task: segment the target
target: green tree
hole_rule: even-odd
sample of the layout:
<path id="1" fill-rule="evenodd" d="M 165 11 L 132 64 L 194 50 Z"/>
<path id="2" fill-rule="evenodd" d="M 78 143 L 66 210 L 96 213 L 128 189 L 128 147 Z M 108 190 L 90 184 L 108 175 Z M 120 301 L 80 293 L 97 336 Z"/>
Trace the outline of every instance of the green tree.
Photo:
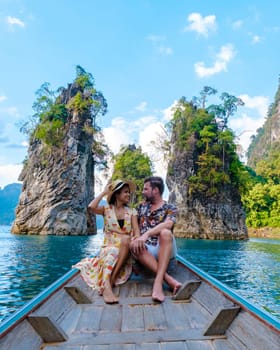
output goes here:
<path id="1" fill-rule="evenodd" d="M 113 158 L 114 162 L 114 167 L 112 176 L 112 180 L 119 179 L 129 180 L 134 181 L 137 187 L 136 194 L 135 203 L 140 201 L 142 197 L 142 189 L 145 178 L 152 175 L 152 165 L 151 161 L 147 155 L 143 153 L 141 147 L 137 147 L 134 145 L 127 146 L 123 146 L 118 154 Z"/>

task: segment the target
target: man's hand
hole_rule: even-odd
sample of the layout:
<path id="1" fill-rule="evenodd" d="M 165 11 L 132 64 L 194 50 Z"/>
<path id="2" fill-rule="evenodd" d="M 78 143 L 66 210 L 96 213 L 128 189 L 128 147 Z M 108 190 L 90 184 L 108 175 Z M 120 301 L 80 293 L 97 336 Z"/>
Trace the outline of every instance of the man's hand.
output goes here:
<path id="1" fill-rule="evenodd" d="M 140 254 L 145 249 L 145 241 L 146 241 L 145 237 L 141 236 L 139 237 L 132 237 L 130 245 L 132 253 L 134 253 L 136 255 Z"/>

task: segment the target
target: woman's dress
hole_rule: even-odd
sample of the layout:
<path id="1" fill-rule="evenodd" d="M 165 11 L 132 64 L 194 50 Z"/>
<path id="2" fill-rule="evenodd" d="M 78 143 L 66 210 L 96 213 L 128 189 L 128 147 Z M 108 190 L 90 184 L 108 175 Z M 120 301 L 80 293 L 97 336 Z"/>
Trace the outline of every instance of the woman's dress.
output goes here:
<path id="1" fill-rule="evenodd" d="M 103 293 L 105 281 L 110 280 L 110 276 L 118 258 L 121 241 L 121 235 L 117 232 L 122 232 L 122 234 L 132 235 L 131 216 L 137 214 L 136 210 L 125 206 L 124 223 L 122 229 L 120 226 L 114 211 L 114 205 L 104 205 L 104 239 L 98 256 L 91 258 L 85 258 L 72 267 L 79 268 L 82 277 L 88 285 L 94 289 L 97 289 L 100 294 Z M 131 274 L 132 270 L 132 259 L 129 257 L 117 277 L 115 282 L 116 286 L 125 283 Z"/>

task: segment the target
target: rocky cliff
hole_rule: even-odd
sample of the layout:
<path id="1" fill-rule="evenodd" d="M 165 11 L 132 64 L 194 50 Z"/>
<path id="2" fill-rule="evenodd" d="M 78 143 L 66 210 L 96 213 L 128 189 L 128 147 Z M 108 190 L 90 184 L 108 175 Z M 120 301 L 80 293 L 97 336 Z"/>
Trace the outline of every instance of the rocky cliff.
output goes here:
<path id="1" fill-rule="evenodd" d="M 257 130 L 257 134 L 252 137 L 252 141 L 248 149 L 247 156 L 248 157 L 247 164 L 254 169 L 255 169 L 257 163 L 260 161 L 269 157 L 271 151 L 280 150 L 280 81 L 274 100 L 269 109 L 267 118 L 263 126 Z"/>
<path id="2" fill-rule="evenodd" d="M 28 158 L 19 179 L 23 182 L 22 192 L 16 211 L 16 218 L 12 226 L 12 233 L 51 235 L 82 235 L 96 233 L 95 220 L 89 217 L 86 209 L 89 202 L 94 196 L 94 164 L 92 147 L 93 143 L 93 133 L 89 132 L 93 120 L 89 109 L 83 109 L 73 108 L 72 100 L 79 94 L 80 100 L 87 99 L 89 94 L 78 84 L 74 83 L 69 85 L 67 89 L 63 89 L 56 103 L 64 105 L 68 108 L 67 120 L 63 126 L 61 141 L 58 146 L 48 146 L 41 140 L 35 137 L 31 139 L 28 151 Z"/>
<path id="3" fill-rule="evenodd" d="M 201 147 L 201 139 L 199 140 L 198 133 L 190 130 L 189 125 L 201 118 L 201 124 L 203 119 L 208 118 L 207 114 L 203 114 L 199 115 L 191 106 L 187 106 L 188 113 L 187 117 L 183 115 L 174 122 L 171 140 L 171 155 L 168 168 L 168 172 L 166 181 L 170 192 L 169 200 L 177 205 L 178 209 L 178 213 L 177 222 L 175 228 L 175 237 L 207 239 L 234 239 L 239 240 L 248 238 L 247 228 L 245 222 L 245 213 L 242 207 L 241 199 L 237 188 L 230 181 L 226 184 L 219 184 L 219 191 L 211 195 L 206 195 L 207 191 L 192 191 L 191 186 L 190 179 L 197 175 L 200 165 L 199 158 Z M 224 168 L 229 170 L 229 160 L 225 156 L 224 163 Z M 188 137 L 184 139 L 182 133 L 182 129 Z M 213 142 L 213 147 L 218 147 Z M 214 121 L 209 121 L 211 125 Z M 214 161 L 218 164 L 217 160 Z"/>

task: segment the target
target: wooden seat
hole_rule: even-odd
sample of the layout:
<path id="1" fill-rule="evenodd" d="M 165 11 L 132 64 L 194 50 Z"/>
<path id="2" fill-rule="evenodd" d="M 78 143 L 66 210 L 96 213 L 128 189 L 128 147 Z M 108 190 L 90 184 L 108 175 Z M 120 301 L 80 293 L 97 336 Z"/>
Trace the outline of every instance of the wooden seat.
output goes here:
<path id="1" fill-rule="evenodd" d="M 224 335 L 226 331 L 238 313 L 240 309 L 240 307 L 236 306 L 230 306 L 228 307 L 221 307 L 213 316 L 213 318 L 209 325 L 206 328 L 203 334 L 206 336 L 215 335 Z"/>
<path id="2" fill-rule="evenodd" d="M 77 304 L 89 304 L 93 303 L 91 301 L 86 294 L 83 293 L 78 287 L 72 286 L 65 286 L 64 288 L 70 296 L 74 299 Z"/>
<path id="3" fill-rule="evenodd" d="M 64 331 L 52 320 L 48 317 L 44 316 L 31 315 L 27 317 L 29 322 L 37 333 L 42 339 L 45 343 L 56 342 L 62 342 L 67 340 L 68 338 Z"/>

